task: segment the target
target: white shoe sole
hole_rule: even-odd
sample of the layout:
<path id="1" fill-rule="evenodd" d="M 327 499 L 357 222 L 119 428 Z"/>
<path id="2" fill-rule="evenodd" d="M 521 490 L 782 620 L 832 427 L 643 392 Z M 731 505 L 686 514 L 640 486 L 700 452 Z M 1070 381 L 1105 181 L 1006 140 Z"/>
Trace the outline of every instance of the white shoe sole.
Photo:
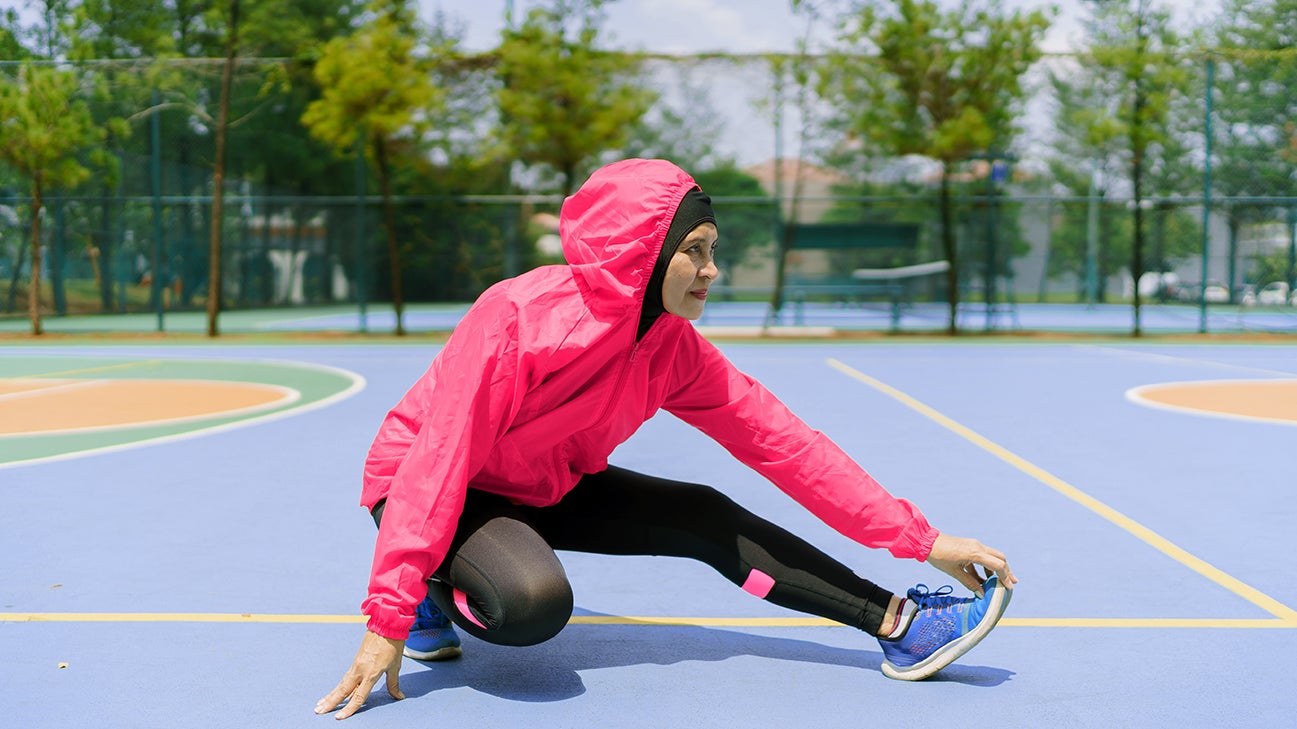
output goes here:
<path id="1" fill-rule="evenodd" d="M 448 646 L 431 652 L 421 652 L 413 650 L 407 647 L 403 649 L 403 655 L 414 660 L 427 661 L 441 661 L 456 658 L 462 655 L 462 651 L 461 647 Z"/>
<path id="2" fill-rule="evenodd" d="M 939 649 L 927 658 L 911 666 L 898 667 L 885 660 L 881 667 L 882 674 L 894 680 L 915 681 L 926 679 L 947 666 L 963 655 L 983 639 L 996 625 L 1006 609 L 1011 598 L 1012 590 L 998 584 L 992 592 L 987 613 L 979 624 L 969 633 Z"/>

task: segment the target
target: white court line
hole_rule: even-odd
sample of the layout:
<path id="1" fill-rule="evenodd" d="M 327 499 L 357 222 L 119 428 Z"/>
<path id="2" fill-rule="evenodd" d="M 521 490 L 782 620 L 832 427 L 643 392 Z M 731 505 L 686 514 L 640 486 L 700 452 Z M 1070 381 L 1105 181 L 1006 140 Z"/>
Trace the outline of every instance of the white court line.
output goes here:
<path id="1" fill-rule="evenodd" d="M 42 396 L 55 392 L 100 386 L 113 380 L 72 380 L 68 381 L 56 380 L 49 380 L 49 386 L 35 388 L 0 394 L 0 401 L 23 399 L 29 397 Z M 7 380 L 22 379 L 24 378 L 0 378 L 0 382 Z"/>
<path id="2" fill-rule="evenodd" d="M 1102 345 L 1085 344 L 1077 346 L 1087 349 L 1093 349 L 1105 354 L 1133 359 L 1167 363 L 1190 364 L 1197 366 L 1266 375 L 1272 377 L 1279 377 L 1290 378 L 1297 376 L 1297 371 L 1291 370 L 1285 371 L 1198 359 L 1182 356 L 1131 350 Z"/>

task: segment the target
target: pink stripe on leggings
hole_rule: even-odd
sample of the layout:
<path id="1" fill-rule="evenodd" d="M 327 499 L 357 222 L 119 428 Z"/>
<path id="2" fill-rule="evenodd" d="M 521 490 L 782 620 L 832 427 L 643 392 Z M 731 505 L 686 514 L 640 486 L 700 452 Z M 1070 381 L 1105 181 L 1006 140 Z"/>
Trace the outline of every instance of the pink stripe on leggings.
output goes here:
<path id="1" fill-rule="evenodd" d="M 452 592 L 454 604 L 460 613 L 468 620 L 475 625 L 485 630 L 489 629 L 475 617 L 469 608 L 467 595 L 462 591 L 458 589 L 453 589 Z"/>
<path id="2" fill-rule="evenodd" d="M 775 583 L 774 579 L 768 575 L 756 569 L 752 569 L 744 583 L 742 589 L 762 599 L 766 598 L 772 589 Z"/>

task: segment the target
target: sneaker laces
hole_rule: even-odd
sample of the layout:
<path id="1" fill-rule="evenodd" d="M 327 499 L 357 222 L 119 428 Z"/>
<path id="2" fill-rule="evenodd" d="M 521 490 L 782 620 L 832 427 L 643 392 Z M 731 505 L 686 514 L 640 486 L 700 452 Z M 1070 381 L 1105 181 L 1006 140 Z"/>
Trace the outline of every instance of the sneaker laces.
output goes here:
<path id="1" fill-rule="evenodd" d="M 948 608 L 953 609 L 968 602 L 968 598 L 961 598 L 953 595 L 954 590 L 952 586 L 946 585 L 939 588 L 934 592 L 930 591 L 926 584 L 920 584 L 908 590 L 907 597 L 916 603 L 918 609 L 939 613 Z"/>

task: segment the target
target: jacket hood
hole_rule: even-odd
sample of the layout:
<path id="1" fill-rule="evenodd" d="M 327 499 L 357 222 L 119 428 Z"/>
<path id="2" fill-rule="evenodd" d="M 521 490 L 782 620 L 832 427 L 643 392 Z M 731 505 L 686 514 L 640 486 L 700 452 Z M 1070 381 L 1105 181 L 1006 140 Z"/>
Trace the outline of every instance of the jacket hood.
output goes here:
<path id="1" fill-rule="evenodd" d="M 675 165 L 664 160 L 628 159 L 598 169 L 576 193 L 565 200 L 560 217 L 560 235 L 563 252 L 589 309 L 600 316 L 619 316 L 632 311 L 638 316 L 649 280 L 675 212 L 686 193 L 698 185 L 692 177 Z"/>

